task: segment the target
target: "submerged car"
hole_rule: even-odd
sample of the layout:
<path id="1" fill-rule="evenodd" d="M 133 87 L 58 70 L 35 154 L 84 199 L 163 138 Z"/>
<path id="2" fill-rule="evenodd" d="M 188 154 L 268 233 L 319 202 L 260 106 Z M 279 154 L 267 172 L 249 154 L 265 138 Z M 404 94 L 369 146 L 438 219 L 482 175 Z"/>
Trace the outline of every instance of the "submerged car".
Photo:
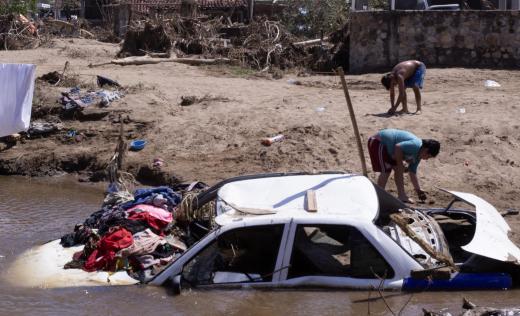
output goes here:
<path id="1" fill-rule="evenodd" d="M 193 287 L 336 287 L 358 289 L 384 289 L 418 291 L 429 290 L 507 289 L 517 280 L 520 260 L 520 249 L 508 239 L 509 226 L 495 208 L 484 200 L 472 194 L 452 191 L 445 191 L 453 196 L 453 201 L 444 209 L 413 209 L 398 200 L 363 176 L 339 173 L 324 174 L 268 175 L 228 180 L 208 190 L 199 197 L 200 204 L 216 198 L 216 227 L 148 283 L 156 285 L 173 283 L 177 289 L 186 285 Z M 472 209 L 455 209 L 454 205 L 461 203 Z"/>
<path id="2" fill-rule="evenodd" d="M 156 285 L 173 285 L 176 290 L 186 287 L 206 288 L 217 287 L 320 287 L 417 291 L 437 290 L 507 289 L 520 282 L 520 249 L 508 239 L 509 226 L 495 208 L 484 200 L 472 194 L 445 190 L 454 200 L 444 209 L 417 209 L 404 204 L 363 176 L 338 172 L 317 173 L 265 174 L 232 178 L 221 182 L 199 194 L 191 209 L 200 209 L 214 204 L 213 215 L 207 222 L 194 222 L 190 227 L 190 235 L 196 242 L 177 258 L 154 276 L 141 282 Z M 18 284 L 24 277 L 26 284 L 52 287 L 140 283 L 122 271 L 116 273 L 98 272 L 89 273 L 82 270 L 64 270 L 63 266 L 80 247 L 63 248 L 57 240 L 27 252 L 19 258 L 11 275 Z"/>

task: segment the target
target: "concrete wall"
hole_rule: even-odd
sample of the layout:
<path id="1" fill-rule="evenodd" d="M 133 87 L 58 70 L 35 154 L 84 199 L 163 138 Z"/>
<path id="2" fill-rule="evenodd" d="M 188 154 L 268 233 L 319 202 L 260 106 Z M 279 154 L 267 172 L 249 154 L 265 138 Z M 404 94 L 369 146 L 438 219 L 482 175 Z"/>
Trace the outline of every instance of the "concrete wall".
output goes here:
<path id="1" fill-rule="evenodd" d="M 351 16 L 349 64 L 351 73 L 355 73 L 375 71 L 388 71 L 401 60 L 416 59 L 423 61 L 428 66 L 486 67 L 499 68 L 520 68 L 520 11 L 381 11 L 371 12 L 353 12 Z"/>

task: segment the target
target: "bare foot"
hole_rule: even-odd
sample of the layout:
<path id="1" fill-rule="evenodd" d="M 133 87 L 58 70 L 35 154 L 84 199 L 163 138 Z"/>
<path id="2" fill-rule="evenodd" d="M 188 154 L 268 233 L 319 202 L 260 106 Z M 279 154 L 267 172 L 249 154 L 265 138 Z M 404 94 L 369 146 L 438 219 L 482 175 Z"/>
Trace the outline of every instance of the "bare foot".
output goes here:
<path id="1" fill-rule="evenodd" d="M 404 197 L 402 198 L 398 198 L 404 203 L 411 204 L 415 204 L 415 201 L 412 199 L 408 197 Z"/>
<path id="2" fill-rule="evenodd" d="M 406 110 L 402 110 L 397 112 L 399 115 L 406 114 L 411 114 L 408 110 L 404 111 Z"/>
<path id="3" fill-rule="evenodd" d="M 413 114 L 418 115 L 422 114 L 422 111 L 420 110 L 418 110 Z"/>

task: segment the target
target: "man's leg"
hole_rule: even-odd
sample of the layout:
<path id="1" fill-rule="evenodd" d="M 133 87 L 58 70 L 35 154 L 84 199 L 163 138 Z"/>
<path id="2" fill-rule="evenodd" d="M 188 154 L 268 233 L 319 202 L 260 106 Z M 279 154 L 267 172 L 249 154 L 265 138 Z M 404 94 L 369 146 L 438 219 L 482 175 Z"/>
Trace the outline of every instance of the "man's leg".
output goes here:
<path id="1" fill-rule="evenodd" d="M 381 188 L 385 189 L 387 182 L 391 173 L 391 171 L 389 172 L 382 172 L 380 173 L 378 178 L 377 183 Z"/>
<path id="2" fill-rule="evenodd" d="M 417 114 L 421 114 L 421 93 L 419 87 L 415 86 L 414 85 L 413 89 L 415 96 L 416 103 L 417 105 L 417 109 L 415 113 Z"/>

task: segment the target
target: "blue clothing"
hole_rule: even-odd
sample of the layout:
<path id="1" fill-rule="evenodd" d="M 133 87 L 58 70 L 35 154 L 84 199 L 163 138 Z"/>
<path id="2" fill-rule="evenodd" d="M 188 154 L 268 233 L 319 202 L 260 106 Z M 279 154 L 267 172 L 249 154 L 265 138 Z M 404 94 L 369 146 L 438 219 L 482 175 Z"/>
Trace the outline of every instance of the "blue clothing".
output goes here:
<path id="1" fill-rule="evenodd" d="M 410 172 L 417 173 L 417 168 L 420 161 L 419 152 L 421 148 L 422 144 L 422 140 L 413 134 L 407 131 L 395 129 L 384 129 L 378 132 L 378 134 L 381 142 L 385 147 L 389 155 L 393 158 L 395 150 L 395 146 L 399 145 L 402 151 L 404 156 L 404 160 L 409 164 L 408 168 Z"/>
<path id="2" fill-rule="evenodd" d="M 139 189 L 135 190 L 134 195 L 134 201 L 129 201 L 119 206 L 126 210 L 136 205 L 141 204 L 152 204 L 153 199 L 156 195 L 161 194 L 167 201 L 168 209 L 170 211 L 182 201 L 182 197 L 179 193 L 175 192 L 170 188 L 165 186 L 160 187 L 151 188 L 143 189 Z"/>
<path id="3" fill-rule="evenodd" d="M 425 64 L 421 62 L 412 76 L 406 79 L 404 82 L 406 88 L 412 88 L 415 86 L 419 87 L 421 90 L 423 87 L 424 80 L 426 69 Z"/>

